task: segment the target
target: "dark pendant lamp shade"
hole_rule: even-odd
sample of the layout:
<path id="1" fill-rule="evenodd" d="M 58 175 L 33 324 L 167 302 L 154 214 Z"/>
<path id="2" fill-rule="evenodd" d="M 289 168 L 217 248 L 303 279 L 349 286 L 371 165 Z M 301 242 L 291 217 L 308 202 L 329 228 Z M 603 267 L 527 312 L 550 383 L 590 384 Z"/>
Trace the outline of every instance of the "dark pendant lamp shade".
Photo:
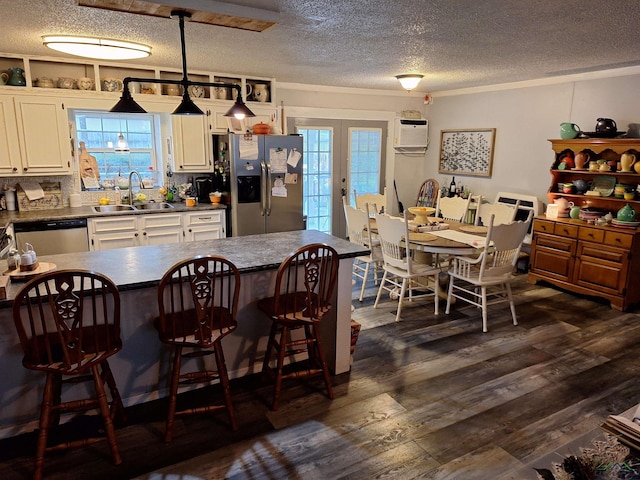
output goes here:
<path id="1" fill-rule="evenodd" d="M 236 117 L 240 114 L 240 118 L 247 117 L 255 117 L 255 114 L 245 105 L 240 96 L 238 96 L 236 101 L 232 107 L 223 115 L 226 117 Z"/>
<path id="2" fill-rule="evenodd" d="M 204 113 L 191 99 L 188 93 L 186 93 L 186 88 L 184 95 L 183 93 L 182 101 L 178 107 L 173 111 L 172 115 L 204 115 Z"/>
<path id="3" fill-rule="evenodd" d="M 147 113 L 132 97 L 127 85 L 123 90 L 122 96 L 115 106 L 110 109 L 110 112 L 117 113 Z"/>

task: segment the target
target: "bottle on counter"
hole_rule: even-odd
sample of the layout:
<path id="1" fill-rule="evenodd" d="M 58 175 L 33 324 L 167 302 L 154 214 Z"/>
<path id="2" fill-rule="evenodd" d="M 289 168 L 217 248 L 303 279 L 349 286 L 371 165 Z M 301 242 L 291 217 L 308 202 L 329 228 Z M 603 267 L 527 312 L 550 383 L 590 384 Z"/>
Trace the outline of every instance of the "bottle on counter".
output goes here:
<path id="1" fill-rule="evenodd" d="M 456 188 L 455 177 L 452 177 L 452 180 L 449 187 L 449 197 L 455 197 L 457 192 L 456 193 Z"/>

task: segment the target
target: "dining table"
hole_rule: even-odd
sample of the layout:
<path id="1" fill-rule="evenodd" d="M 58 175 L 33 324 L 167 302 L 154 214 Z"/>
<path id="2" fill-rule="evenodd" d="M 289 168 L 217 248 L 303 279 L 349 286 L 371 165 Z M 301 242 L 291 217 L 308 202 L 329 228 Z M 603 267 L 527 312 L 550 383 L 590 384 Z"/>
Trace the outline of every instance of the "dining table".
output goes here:
<path id="1" fill-rule="evenodd" d="M 429 263 L 440 264 L 440 256 L 450 255 L 457 256 L 469 256 L 478 255 L 485 247 L 488 228 L 484 226 L 472 225 L 462 222 L 448 221 L 435 217 L 428 217 L 428 226 L 419 228 L 421 231 L 411 231 L 413 226 L 410 221 L 409 239 L 410 247 L 416 250 L 415 261 L 422 263 Z M 372 234 L 377 235 L 377 229 L 375 218 L 371 218 L 370 225 Z M 447 293 L 442 290 L 438 293 L 440 298 L 447 298 Z"/>
<path id="2" fill-rule="evenodd" d="M 485 247 L 485 239 L 488 230 L 486 226 L 471 225 L 463 222 L 447 221 L 434 217 L 428 217 L 431 229 L 427 226 L 419 229 L 423 231 L 409 231 L 409 244 L 417 250 L 426 253 L 448 255 L 475 255 Z M 377 235 L 377 227 L 374 217 L 370 222 L 372 234 Z M 412 225 L 410 221 L 410 230 Z"/>

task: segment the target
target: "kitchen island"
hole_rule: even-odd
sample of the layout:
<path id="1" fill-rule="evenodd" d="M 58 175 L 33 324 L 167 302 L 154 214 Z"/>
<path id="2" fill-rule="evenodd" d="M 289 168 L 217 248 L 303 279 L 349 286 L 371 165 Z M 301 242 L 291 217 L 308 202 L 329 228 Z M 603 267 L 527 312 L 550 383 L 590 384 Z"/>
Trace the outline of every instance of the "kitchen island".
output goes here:
<path id="1" fill-rule="evenodd" d="M 316 231 L 289 232 L 246 236 L 188 243 L 135 247 L 101 251 L 42 256 L 39 261 L 56 264 L 57 269 L 78 268 L 92 270 L 105 274 L 115 282 L 121 292 L 122 310 L 121 328 L 124 345 L 122 351 L 109 360 L 125 405 L 132 405 L 165 396 L 171 350 L 159 341 L 153 322 L 158 313 L 156 291 L 160 278 L 173 264 L 187 257 L 205 254 L 221 255 L 235 263 L 242 275 L 237 330 L 222 341 L 230 377 L 234 378 L 260 371 L 271 321 L 255 307 L 257 300 L 272 295 L 277 269 L 284 258 L 301 246 L 317 242 L 326 243 L 336 249 L 341 258 L 333 311 L 323 329 L 328 362 L 335 375 L 348 371 L 350 363 L 351 270 L 353 258 L 368 252 L 353 243 Z M 2 361 L 2 374 L 0 378 L 0 438 L 14 435 L 36 428 L 45 375 L 22 368 L 22 354 L 12 317 L 12 300 L 23 284 L 15 281 L 8 286 L 7 299 L 0 301 L 0 357 Z M 85 388 L 80 384 L 71 388 Z M 4 260 L 1 268 L 7 269 Z"/>

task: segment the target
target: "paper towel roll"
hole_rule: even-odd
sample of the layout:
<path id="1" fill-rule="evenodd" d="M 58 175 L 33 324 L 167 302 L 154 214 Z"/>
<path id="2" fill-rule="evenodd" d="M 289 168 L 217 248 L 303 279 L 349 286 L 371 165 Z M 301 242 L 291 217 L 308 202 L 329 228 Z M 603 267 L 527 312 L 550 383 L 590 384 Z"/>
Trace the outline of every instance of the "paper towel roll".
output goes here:
<path id="1" fill-rule="evenodd" d="M 69 197 L 69 201 L 70 207 L 75 208 L 80 207 L 82 206 L 82 202 L 81 195 L 79 194 L 70 194 Z"/>

